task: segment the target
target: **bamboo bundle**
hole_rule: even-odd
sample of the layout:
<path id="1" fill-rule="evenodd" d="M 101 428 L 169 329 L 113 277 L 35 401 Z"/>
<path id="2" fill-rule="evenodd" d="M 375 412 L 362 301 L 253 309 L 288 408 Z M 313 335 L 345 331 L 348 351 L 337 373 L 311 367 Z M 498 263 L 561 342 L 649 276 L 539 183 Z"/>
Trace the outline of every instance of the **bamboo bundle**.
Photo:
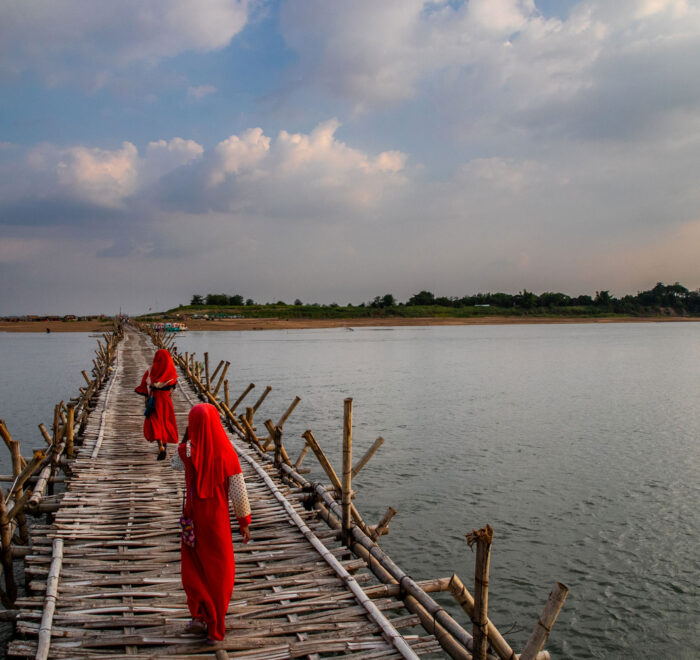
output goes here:
<path id="1" fill-rule="evenodd" d="M 63 554 L 63 540 L 59 538 L 54 540 L 53 549 L 53 557 L 47 581 L 47 586 L 45 598 L 44 610 L 39 631 L 39 638 L 35 660 L 45 660 L 48 656 L 51 639 L 51 631 L 58 590 L 58 584 Z"/>

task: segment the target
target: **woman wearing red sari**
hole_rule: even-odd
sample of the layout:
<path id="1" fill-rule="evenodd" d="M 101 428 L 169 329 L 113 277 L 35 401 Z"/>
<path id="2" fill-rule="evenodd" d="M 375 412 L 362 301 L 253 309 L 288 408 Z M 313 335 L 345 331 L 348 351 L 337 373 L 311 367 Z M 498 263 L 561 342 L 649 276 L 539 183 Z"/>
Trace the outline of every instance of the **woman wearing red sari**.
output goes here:
<path id="1" fill-rule="evenodd" d="M 225 639 L 225 617 L 233 590 L 235 574 L 235 565 L 229 509 L 229 498 L 232 503 L 244 543 L 249 541 L 250 510 L 245 484 L 237 454 L 223 428 L 216 407 L 202 402 L 191 409 L 183 442 L 178 446 L 178 455 L 173 457 L 172 466 L 176 469 L 185 469 L 186 489 L 183 516 L 192 520 L 194 529 L 194 545 L 181 542 L 181 576 L 192 620 L 187 628 L 187 632 L 206 633 L 209 642 Z"/>
<path id="2" fill-rule="evenodd" d="M 135 390 L 138 394 L 147 397 L 147 401 L 143 431 L 146 440 L 150 442 L 157 441 L 159 450 L 157 460 L 163 460 L 166 455 L 166 443 L 178 443 L 178 433 L 173 404 L 171 398 L 171 390 L 175 388 L 177 383 L 177 373 L 170 353 L 164 349 L 159 349 L 154 357 L 152 366 L 144 373 L 141 383 Z"/>

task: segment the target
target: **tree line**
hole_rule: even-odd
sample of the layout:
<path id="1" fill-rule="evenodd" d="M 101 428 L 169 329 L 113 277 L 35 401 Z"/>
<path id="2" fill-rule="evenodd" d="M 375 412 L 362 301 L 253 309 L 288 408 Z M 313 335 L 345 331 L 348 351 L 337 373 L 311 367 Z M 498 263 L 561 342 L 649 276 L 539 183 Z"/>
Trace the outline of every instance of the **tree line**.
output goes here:
<path id="1" fill-rule="evenodd" d="M 651 289 L 618 298 L 612 296 L 608 290 L 597 291 L 594 296 L 586 295 L 571 296 L 558 292 L 545 292 L 539 295 L 525 289 L 516 294 L 502 293 L 478 293 L 470 296 L 456 297 L 437 296 L 430 291 L 424 290 L 411 296 L 406 302 L 398 302 L 393 294 L 385 294 L 365 303 L 361 303 L 355 307 L 375 309 L 390 313 L 401 308 L 495 308 L 523 312 L 549 311 L 554 313 L 577 309 L 594 313 L 640 314 L 669 310 L 681 314 L 700 314 L 700 290 L 692 291 L 679 283 L 668 285 L 659 282 Z M 244 299 L 242 295 L 212 294 L 202 295 L 194 294 L 189 305 L 197 307 L 235 307 L 260 305 L 250 298 Z M 292 304 L 297 307 L 338 308 L 337 302 L 329 305 L 304 304 L 299 298 Z M 281 300 L 274 303 L 266 303 L 265 306 L 289 306 Z M 353 304 L 347 304 L 345 308 L 352 308 Z"/>

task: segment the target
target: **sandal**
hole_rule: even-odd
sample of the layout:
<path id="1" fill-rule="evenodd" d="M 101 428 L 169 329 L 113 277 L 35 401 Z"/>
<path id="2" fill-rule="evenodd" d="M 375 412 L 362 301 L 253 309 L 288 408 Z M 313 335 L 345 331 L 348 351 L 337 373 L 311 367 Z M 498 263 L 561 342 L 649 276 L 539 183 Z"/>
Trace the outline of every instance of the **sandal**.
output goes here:
<path id="1" fill-rule="evenodd" d="M 185 628 L 185 633 L 198 634 L 205 634 L 207 630 L 207 626 L 205 622 L 200 619 L 192 619 L 189 623 Z"/>
<path id="2" fill-rule="evenodd" d="M 162 449 L 160 449 L 158 454 L 157 456 L 157 460 L 160 461 L 164 460 L 166 457 L 166 446 L 164 445 Z"/>

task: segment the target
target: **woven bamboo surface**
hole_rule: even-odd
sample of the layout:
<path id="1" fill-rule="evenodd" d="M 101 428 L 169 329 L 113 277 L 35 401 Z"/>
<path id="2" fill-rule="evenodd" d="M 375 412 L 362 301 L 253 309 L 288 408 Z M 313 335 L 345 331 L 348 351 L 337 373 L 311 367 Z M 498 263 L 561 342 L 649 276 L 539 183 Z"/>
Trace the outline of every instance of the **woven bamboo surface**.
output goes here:
<path id="1" fill-rule="evenodd" d="M 155 461 L 157 447 L 143 440 L 143 400 L 132 391 L 153 358 L 154 348 L 145 337 L 130 330 L 121 344 L 113 378 L 102 391 L 96 408 L 92 413 L 60 507 L 51 524 L 32 526 L 32 550 L 26 561 L 28 595 L 18 599 L 17 633 L 8 650 L 9 657 L 36 657 L 41 625 L 47 601 L 47 584 L 52 558 L 56 564 L 55 538 L 62 539 L 63 547 L 48 658 L 150 657 L 224 657 L 269 660 L 288 658 L 386 658 L 401 657 L 333 569 L 306 539 L 257 473 L 242 459 L 252 510 L 251 543 L 240 544 L 236 522 L 232 520 L 236 558 L 236 585 L 227 618 L 227 638 L 213 646 L 183 630 L 190 619 L 180 579 L 179 523 L 184 475 L 171 469 L 168 461 Z M 362 561 L 339 543 L 339 535 L 301 505 L 302 493 L 281 483 L 273 467 L 263 466 L 302 520 L 368 592 L 377 583 Z M 441 649 L 396 598 L 375 598 L 373 602 L 419 656 L 443 657 Z M 195 399 L 183 378 L 173 397 L 180 432 L 184 431 L 188 411 Z"/>

